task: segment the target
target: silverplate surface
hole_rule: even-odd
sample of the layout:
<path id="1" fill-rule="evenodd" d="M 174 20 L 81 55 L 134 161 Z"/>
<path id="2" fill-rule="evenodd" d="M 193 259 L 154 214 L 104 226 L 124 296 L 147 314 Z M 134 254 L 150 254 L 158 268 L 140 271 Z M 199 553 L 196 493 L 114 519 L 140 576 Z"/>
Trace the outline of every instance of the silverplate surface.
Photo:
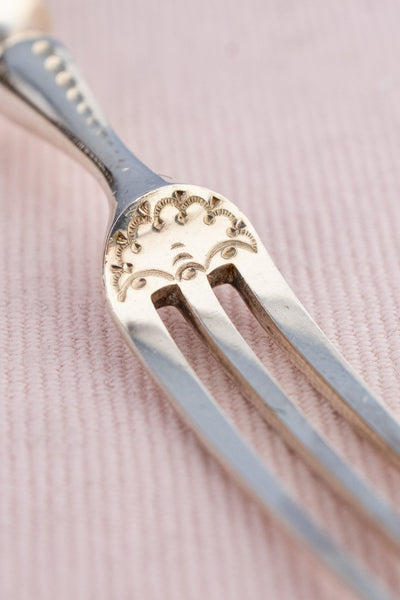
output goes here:
<path id="1" fill-rule="evenodd" d="M 398 464 L 400 453 L 400 426 L 333 347 L 290 289 L 270 258 L 255 230 L 240 210 L 220 194 L 195 185 L 169 184 L 139 161 L 122 143 L 108 124 L 66 49 L 56 40 L 30 30 L 25 26 L 3 26 L 3 44 L 0 59 L 0 107 L 6 114 L 73 155 L 101 181 L 110 201 L 110 230 L 106 237 L 103 274 L 106 296 L 112 313 L 128 343 L 150 370 L 182 416 L 212 453 L 267 512 L 275 517 L 323 563 L 330 568 L 363 598 L 370 600 L 388 599 L 390 595 L 322 531 L 288 494 L 224 415 L 190 367 L 167 331 L 157 311 L 160 306 L 170 304 L 177 306 L 225 367 L 247 397 L 255 404 L 266 419 L 327 483 L 400 547 L 400 517 L 387 501 L 383 499 L 337 454 L 288 399 L 231 323 L 211 289 L 224 282 L 235 286 L 262 325 L 281 345 L 320 391 L 340 410 L 345 417 Z"/>

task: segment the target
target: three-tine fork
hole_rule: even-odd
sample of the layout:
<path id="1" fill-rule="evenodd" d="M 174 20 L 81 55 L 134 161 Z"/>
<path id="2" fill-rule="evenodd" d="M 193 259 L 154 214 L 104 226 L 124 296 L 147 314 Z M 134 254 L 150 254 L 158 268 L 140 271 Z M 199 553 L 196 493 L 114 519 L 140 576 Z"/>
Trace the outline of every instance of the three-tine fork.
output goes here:
<path id="1" fill-rule="evenodd" d="M 400 426 L 333 347 L 303 307 L 274 265 L 255 230 L 240 210 L 220 194 L 194 185 L 168 183 L 141 163 L 122 143 L 107 123 L 65 48 L 57 41 L 42 34 L 24 30 L 15 34 L 3 24 L 3 41 L 0 58 L 1 109 L 13 118 L 68 151 L 96 174 L 109 195 L 112 214 L 111 227 L 106 237 L 103 272 L 106 295 L 112 313 L 126 339 L 171 399 L 179 412 L 215 456 L 253 497 L 362 597 L 369 600 L 388 599 L 387 593 L 323 532 L 287 493 L 225 416 L 191 368 L 171 337 L 157 311 L 163 305 L 175 305 L 207 344 L 250 400 L 258 407 L 266 419 L 324 480 L 400 546 L 400 517 L 329 445 L 297 409 L 271 377 L 228 318 L 211 288 L 227 282 L 236 288 L 261 324 L 279 343 L 315 386 L 357 428 L 400 465 Z"/>

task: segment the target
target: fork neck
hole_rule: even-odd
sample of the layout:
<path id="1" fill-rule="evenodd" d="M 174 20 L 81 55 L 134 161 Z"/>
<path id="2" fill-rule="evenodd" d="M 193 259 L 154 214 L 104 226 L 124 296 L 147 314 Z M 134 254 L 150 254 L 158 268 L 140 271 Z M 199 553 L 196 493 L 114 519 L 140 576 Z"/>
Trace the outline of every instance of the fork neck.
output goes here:
<path id="1" fill-rule="evenodd" d="M 5 43 L 0 54 L 0 109 L 20 124 L 65 150 L 92 172 L 107 191 L 112 207 L 119 212 L 137 198 L 153 189 L 167 184 L 163 179 L 148 168 L 128 150 L 108 124 L 84 80 L 64 46 L 50 37 L 38 35 Z"/>

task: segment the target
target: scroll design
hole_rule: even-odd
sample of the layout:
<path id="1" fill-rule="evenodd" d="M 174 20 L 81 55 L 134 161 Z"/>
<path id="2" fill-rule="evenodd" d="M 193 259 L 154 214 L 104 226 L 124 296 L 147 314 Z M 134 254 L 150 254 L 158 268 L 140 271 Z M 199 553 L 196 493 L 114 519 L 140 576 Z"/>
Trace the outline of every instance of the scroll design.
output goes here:
<path id="1" fill-rule="evenodd" d="M 140 289 L 144 287 L 147 282 L 146 278 L 152 276 L 158 277 L 171 282 L 191 279 L 195 277 L 199 271 L 207 271 L 214 256 L 219 253 L 226 260 L 232 259 L 240 249 L 255 253 L 258 251 L 256 239 L 248 229 L 243 219 L 237 217 L 229 210 L 222 206 L 223 200 L 213 195 L 207 200 L 197 195 L 191 195 L 186 191 L 176 190 L 171 196 L 165 197 L 158 201 L 152 211 L 150 202 L 146 200 L 140 204 L 131 216 L 126 230 L 117 230 L 111 240 L 111 244 L 115 249 L 113 262 L 110 266 L 112 274 L 112 284 L 117 293 L 118 300 L 124 301 L 129 288 Z M 183 227 L 189 220 L 188 208 L 195 204 L 201 206 L 204 210 L 203 223 L 208 226 L 213 226 L 218 218 L 225 218 L 228 222 L 228 226 L 225 232 L 228 239 L 219 240 L 207 253 L 203 264 L 195 261 L 190 253 L 180 250 L 184 245 L 179 242 L 175 242 L 171 245 L 171 249 L 177 249 L 177 253 L 171 261 L 171 268 L 177 266 L 176 272 L 171 272 L 154 268 L 143 270 L 136 270 L 133 262 L 126 262 L 124 258 L 126 250 L 130 250 L 134 255 L 144 251 L 143 245 L 139 243 L 141 226 L 150 224 L 153 232 L 160 234 L 168 227 L 168 223 L 163 217 L 163 211 L 168 207 L 173 207 L 176 211 L 175 222 Z"/>

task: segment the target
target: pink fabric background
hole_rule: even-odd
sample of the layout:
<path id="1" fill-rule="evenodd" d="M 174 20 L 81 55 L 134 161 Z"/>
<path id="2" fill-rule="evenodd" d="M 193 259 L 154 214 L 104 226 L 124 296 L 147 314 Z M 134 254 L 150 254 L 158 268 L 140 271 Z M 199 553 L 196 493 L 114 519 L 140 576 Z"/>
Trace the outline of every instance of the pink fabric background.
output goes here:
<path id="1" fill-rule="evenodd" d="M 6 600 L 244 600 L 330 600 L 353 597 L 323 570 L 315 567 L 271 519 L 262 514 L 200 446 L 123 342 L 106 309 L 100 279 L 100 259 L 108 212 L 105 198 L 97 184 L 66 156 L 0 118 L 1 291 L 0 348 L 0 598 Z M 400 34 L 400 4 L 392 0 L 317 1 L 229 0 L 211 1 L 53 0 L 54 31 L 72 49 L 106 113 L 126 142 L 155 170 L 179 180 L 202 184 L 225 194 L 244 209 L 294 290 L 344 355 L 400 419 Z M 291 492 L 333 536 L 397 593 L 400 589 L 399 556 L 323 485 L 261 420 L 175 314 L 169 310 L 165 317 L 206 383 Z M 400 476 L 317 395 L 268 340 L 233 293 L 220 290 L 229 313 L 294 400 L 330 442 L 399 507 Z"/>

